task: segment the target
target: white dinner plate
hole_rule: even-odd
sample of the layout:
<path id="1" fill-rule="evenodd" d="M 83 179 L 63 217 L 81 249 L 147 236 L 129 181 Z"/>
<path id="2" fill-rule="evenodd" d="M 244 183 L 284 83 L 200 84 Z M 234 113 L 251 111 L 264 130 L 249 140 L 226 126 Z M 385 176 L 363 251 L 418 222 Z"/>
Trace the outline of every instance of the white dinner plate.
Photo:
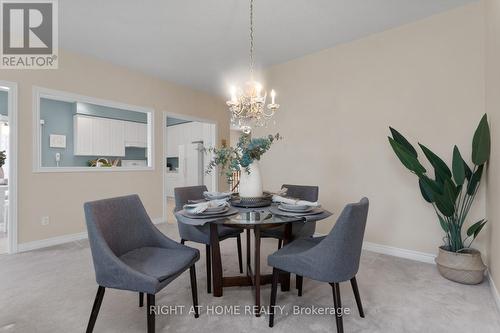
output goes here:
<path id="1" fill-rule="evenodd" d="M 305 213 L 313 210 L 314 207 L 309 206 L 305 205 L 300 205 L 286 204 L 282 203 L 278 205 L 278 209 L 289 212 Z"/>

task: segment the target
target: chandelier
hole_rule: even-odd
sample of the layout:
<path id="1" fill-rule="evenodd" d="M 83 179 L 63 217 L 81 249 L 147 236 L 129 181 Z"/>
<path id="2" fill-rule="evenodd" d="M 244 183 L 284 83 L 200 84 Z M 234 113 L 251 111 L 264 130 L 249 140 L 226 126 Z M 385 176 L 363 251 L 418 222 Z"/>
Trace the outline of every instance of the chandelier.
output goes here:
<path id="1" fill-rule="evenodd" d="M 263 85 L 254 80 L 254 39 L 253 16 L 253 0 L 250 0 L 250 80 L 246 82 L 243 88 L 234 86 L 230 88 L 231 99 L 226 102 L 231 114 L 231 124 L 241 129 L 246 133 L 250 133 L 253 126 L 263 126 L 267 125 L 268 120 L 272 118 L 276 111 L 280 106 L 275 101 L 276 92 L 272 89 L 270 93 L 272 102 L 266 105 L 267 96 L 267 92 L 263 90 Z"/>

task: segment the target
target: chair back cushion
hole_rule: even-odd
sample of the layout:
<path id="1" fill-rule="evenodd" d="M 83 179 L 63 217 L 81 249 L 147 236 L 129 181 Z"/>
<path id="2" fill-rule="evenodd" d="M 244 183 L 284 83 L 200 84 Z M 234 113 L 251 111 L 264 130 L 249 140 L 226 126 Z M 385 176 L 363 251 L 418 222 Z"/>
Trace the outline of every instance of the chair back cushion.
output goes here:
<path id="1" fill-rule="evenodd" d="M 175 205 L 174 212 L 182 210 L 184 205 L 188 203 L 190 199 L 191 200 L 198 200 L 204 198 L 203 194 L 208 188 L 204 185 L 198 185 L 200 186 L 179 187 L 174 189 Z"/>
<path id="2" fill-rule="evenodd" d="M 94 250 L 101 248 L 103 244 L 96 246 L 95 242 L 105 242 L 105 245 L 118 257 L 130 251 L 141 247 L 152 246 L 155 244 L 151 221 L 138 195 L 132 195 L 84 203 L 84 207 L 89 239 L 93 254 L 94 262 L 96 261 Z"/>
<path id="3" fill-rule="evenodd" d="M 283 183 L 282 188 L 287 188 L 287 192 L 286 196 L 298 199 L 303 200 L 314 202 L 318 201 L 319 191 L 319 186 L 292 185 L 288 184 L 284 184 Z"/>
<path id="4" fill-rule="evenodd" d="M 367 198 L 363 198 L 360 202 L 348 204 L 343 210 L 336 223 L 330 232 L 320 244 L 313 249 L 318 253 L 322 253 L 318 258 L 324 281 L 333 282 L 339 282 L 348 280 L 355 276 L 358 270 L 369 206 L 369 202 Z"/>

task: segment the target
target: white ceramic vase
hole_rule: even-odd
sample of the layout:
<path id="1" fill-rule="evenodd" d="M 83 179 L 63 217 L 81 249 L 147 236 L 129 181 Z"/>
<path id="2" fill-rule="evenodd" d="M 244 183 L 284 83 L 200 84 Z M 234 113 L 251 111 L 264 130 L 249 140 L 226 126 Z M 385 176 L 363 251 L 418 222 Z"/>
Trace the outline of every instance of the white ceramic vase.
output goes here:
<path id="1" fill-rule="evenodd" d="M 239 193 L 240 197 L 247 198 L 251 197 L 253 198 L 258 197 L 262 197 L 263 193 L 263 188 L 261 175 L 258 161 L 254 161 L 249 167 L 250 173 L 249 175 L 243 167 L 241 171 L 239 189 Z"/>

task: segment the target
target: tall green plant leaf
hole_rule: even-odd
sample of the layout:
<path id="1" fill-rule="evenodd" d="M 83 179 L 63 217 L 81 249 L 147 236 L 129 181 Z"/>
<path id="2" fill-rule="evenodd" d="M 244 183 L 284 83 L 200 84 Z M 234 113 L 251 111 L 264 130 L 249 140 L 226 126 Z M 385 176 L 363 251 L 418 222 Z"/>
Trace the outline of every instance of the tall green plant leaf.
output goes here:
<path id="1" fill-rule="evenodd" d="M 464 162 L 464 166 L 465 176 L 468 181 L 470 181 L 472 175 L 472 171 L 469 167 L 465 161 Z"/>
<path id="2" fill-rule="evenodd" d="M 390 137 L 388 137 L 390 143 L 395 153 L 405 167 L 411 171 L 412 171 L 418 175 L 422 174 L 426 172 L 426 170 L 414 156 L 403 146 Z"/>
<path id="3" fill-rule="evenodd" d="M 453 181 L 446 180 L 444 186 L 444 195 L 448 201 L 450 203 L 454 205 L 458 196 L 459 192 L 458 188 L 451 182 Z"/>
<path id="4" fill-rule="evenodd" d="M 472 195 L 473 195 L 475 191 L 477 186 L 478 186 L 481 179 L 483 170 L 484 164 L 482 166 L 481 164 L 473 174 L 468 184 L 467 190 L 467 194 Z"/>
<path id="5" fill-rule="evenodd" d="M 479 221 L 470 226 L 467 231 L 467 235 L 469 236 L 473 236 L 473 239 L 475 239 L 482 229 L 486 223 L 487 221 L 483 219 Z"/>
<path id="6" fill-rule="evenodd" d="M 452 216 L 455 212 L 455 208 L 454 203 L 453 201 L 452 203 L 448 195 L 434 193 L 433 197 L 435 201 L 436 206 L 441 213 L 445 216 L 448 217 Z"/>
<path id="7" fill-rule="evenodd" d="M 416 150 L 403 135 L 398 132 L 398 131 L 391 127 L 389 127 L 392 135 L 393 139 L 401 145 L 406 148 L 409 153 L 415 157 L 419 156 L 418 155 Z"/>
<path id="8" fill-rule="evenodd" d="M 457 185 L 462 185 L 464 182 L 466 176 L 465 169 L 465 163 L 461 155 L 457 146 L 455 144 L 453 151 L 453 158 L 452 165 L 453 177 Z"/>
<path id="9" fill-rule="evenodd" d="M 426 185 L 420 177 L 419 179 L 419 187 L 424 200 L 430 203 L 434 202 L 432 194 L 432 191 L 427 184 Z"/>
<path id="10" fill-rule="evenodd" d="M 472 162 L 476 165 L 481 165 L 485 163 L 489 159 L 490 153 L 490 147 L 491 143 L 489 126 L 487 120 L 487 116 L 488 115 L 484 114 L 474 134 L 472 145 Z"/>
<path id="11" fill-rule="evenodd" d="M 427 158 L 436 171 L 437 174 L 439 171 L 439 177 L 444 180 L 445 179 L 444 175 L 451 179 L 452 174 L 450 170 L 444 161 L 429 149 L 425 146 L 419 143 L 419 145 Z"/>

